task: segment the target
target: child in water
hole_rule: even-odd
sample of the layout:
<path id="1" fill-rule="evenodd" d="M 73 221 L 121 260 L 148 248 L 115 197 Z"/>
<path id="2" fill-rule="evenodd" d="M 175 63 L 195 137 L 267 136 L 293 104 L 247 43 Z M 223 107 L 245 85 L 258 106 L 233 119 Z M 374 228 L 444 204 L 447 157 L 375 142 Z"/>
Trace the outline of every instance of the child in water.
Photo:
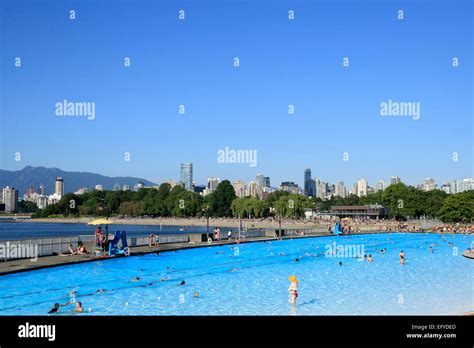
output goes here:
<path id="1" fill-rule="evenodd" d="M 293 275 L 288 278 L 291 282 L 291 283 L 288 289 L 290 296 L 289 300 L 290 304 L 295 305 L 296 305 L 296 300 L 298 296 L 298 281 L 295 275 Z"/>

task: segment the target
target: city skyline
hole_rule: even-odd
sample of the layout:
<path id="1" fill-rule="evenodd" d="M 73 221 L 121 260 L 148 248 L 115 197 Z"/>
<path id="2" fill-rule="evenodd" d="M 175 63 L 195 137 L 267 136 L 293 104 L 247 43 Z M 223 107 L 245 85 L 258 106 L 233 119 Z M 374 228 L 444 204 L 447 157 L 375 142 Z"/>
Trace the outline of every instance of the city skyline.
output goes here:
<path id="1" fill-rule="evenodd" d="M 197 188 L 205 188 L 204 191 L 199 191 L 205 195 L 215 190 L 218 184 L 224 180 L 228 180 L 233 186 L 236 184 L 246 192 L 248 186 L 253 185 L 261 189 L 277 190 L 282 189 L 282 186 L 289 186 L 295 189 L 299 193 L 303 195 L 320 197 L 321 187 L 324 187 L 324 192 L 343 197 L 353 194 L 360 196 L 365 196 L 370 193 L 384 190 L 389 186 L 401 182 L 407 185 L 426 191 L 437 189 L 452 193 L 446 187 L 462 185 L 462 182 L 467 182 L 468 186 L 472 187 L 474 180 L 472 177 L 464 178 L 458 178 L 443 182 L 437 182 L 431 177 L 427 177 L 421 182 L 413 184 L 405 182 L 399 176 L 391 176 L 388 181 L 382 178 L 373 183 L 363 178 L 346 182 L 341 180 L 333 181 L 326 181 L 322 178 L 311 176 L 311 168 L 304 168 L 304 185 L 299 185 L 296 180 L 284 181 L 270 186 L 271 176 L 266 176 L 261 173 L 257 174 L 254 179 L 245 181 L 240 179 L 232 180 L 215 176 L 208 176 L 206 182 L 200 183 L 193 180 L 193 163 L 181 163 L 180 168 L 180 179 L 175 180 L 171 178 L 155 183 L 158 186 L 164 183 L 168 183 L 172 186 L 178 184 L 182 184 L 186 189 L 191 191 Z M 52 194 L 56 200 L 66 192 L 74 192 L 72 191 L 65 191 L 63 178 L 56 176 L 54 189 Z M 117 182 L 112 190 L 134 190 L 145 187 L 154 187 L 152 186 L 147 186 L 139 179 L 133 187 L 127 184 L 121 185 Z M 26 190 L 26 195 L 31 190 L 36 193 L 36 187 L 41 196 L 47 194 L 42 183 L 36 186 L 29 186 Z M 98 190 L 103 190 L 102 185 L 96 183 L 90 187 L 82 187 L 77 190 L 81 191 L 93 189 Z M 310 191 L 307 191 L 306 179 L 310 180 L 313 187 Z M 242 196 L 241 189 L 236 189 L 237 196 Z"/>
<path id="2" fill-rule="evenodd" d="M 195 163 L 193 178 L 203 184 L 210 175 L 249 182 L 259 173 L 270 173 L 273 184 L 291 180 L 303 187 L 301 170 L 312 167 L 313 176 L 328 182 L 344 181 L 348 186 L 362 177 L 372 183 L 398 174 L 407 184 L 416 185 L 429 176 L 439 183 L 472 176 L 472 3 L 462 0 L 455 6 L 431 6 L 427 4 L 390 2 L 364 4 L 300 3 L 281 2 L 271 8 L 258 4 L 243 8 L 234 4 L 222 4 L 209 11 L 192 2 L 181 5 L 188 15 L 183 21 L 178 16 L 179 6 L 167 2 L 132 6 L 119 5 L 107 8 L 89 3 L 74 4 L 75 20 L 69 18 L 70 6 L 54 4 L 29 4 L 31 11 L 19 11 L 26 1 L 2 1 L 3 38 L 1 60 L 3 87 L 1 93 L 2 103 L 0 169 L 17 170 L 29 165 L 98 172 L 110 176 L 124 175 L 141 177 L 154 182 L 179 177 L 179 163 Z M 255 161 L 240 163 L 219 160 L 219 152 L 225 149 L 249 151 Z M 85 104 L 83 112 L 91 112 L 88 117 L 68 115 L 68 102 Z M 394 107 L 405 102 L 418 117 L 395 117 Z M 60 42 L 68 43 L 69 49 L 57 49 Z M 400 7 L 405 13 L 404 19 L 397 18 Z M 287 18 L 289 9 L 294 10 L 294 19 Z M 382 103 L 391 109 L 382 114 Z M 438 19 L 443 18 L 444 26 L 438 26 Z"/>

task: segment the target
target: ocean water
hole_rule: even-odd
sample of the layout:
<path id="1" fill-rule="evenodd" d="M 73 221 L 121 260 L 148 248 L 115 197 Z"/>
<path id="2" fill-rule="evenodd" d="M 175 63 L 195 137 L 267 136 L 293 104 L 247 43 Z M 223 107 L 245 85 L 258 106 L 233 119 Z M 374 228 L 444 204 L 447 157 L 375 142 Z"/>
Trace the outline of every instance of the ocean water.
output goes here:
<path id="1" fill-rule="evenodd" d="M 82 224 L 54 223 L 45 223 L 27 222 L 29 223 L 0 222 L 0 241 L 5 240 L 13 240 L 68 236 L 89 235 L 93 236 L 95 227 L 90 225 Z M 166 226 L 134 225 L 114 224 L 109 226 L 109 231 L 113 232 L 116 230 L 125 230 L 128 237 L 148 236 L 151 232 L 155 233 L 166 234 L 195 233 L 206 233 L 207 226 L 200 226 L 184 227 L 184 231 L 182 226 Z M 221 228 L 222 231 L 239 230 L 235 228 Z M 214 226 L 210 226 L 210 232 L 212 232 Z"/>
<path id="2" fill-rule="evenodd" d="M 320 237 L 208 247 L 99 261 L 14 274 L 0 277 L 0 315 L 45 315 L 55 302 L 80 301 L 87 312 L 80 314 L 72 313 L 73 306 L 63 307 L 58 315 L 374 315 L 459 314 L 474 310 L 473 271 L 474 261 L 461 256 L 461 252 L 474 244 L 474 237 L 465 235 L 413 234 L 395 233 L 387 234 Z M 335 255 L 327 252 L 330 246 L 356 248 L 373 257 L 372 263 L 362 260 L 355 255 Z M 299 280 L 299 294 L 296 307 L 288 304 L 289 275 L 296 275 Z M 399 250 L 405 251 L 406 265 L 399 264 Z M 73 290 L 78 291 L 72 299 L 68 294 Z M 387 248 L 387 253 L 380 254 L 381 248 Z M 197 290 L 199 298 L 193 297 Z M 106 289 L 101 293 L 96 292 L 100 289 Z M 431 244 L 433 253 L 428 250 Z"/>

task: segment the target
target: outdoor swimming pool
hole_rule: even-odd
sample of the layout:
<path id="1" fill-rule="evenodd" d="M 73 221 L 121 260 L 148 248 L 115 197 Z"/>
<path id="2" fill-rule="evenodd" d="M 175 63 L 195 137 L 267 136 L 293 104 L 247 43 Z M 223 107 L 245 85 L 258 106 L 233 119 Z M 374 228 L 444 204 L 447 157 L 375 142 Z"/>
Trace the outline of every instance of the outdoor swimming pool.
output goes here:
<path id="1" fill-rule="evenodd" d="M 55 302 L 64 303 L 70 299 L 69 292 L 76 290 L 75 300 L 81 301 L 86 312 L 82 314 L 73 314 L 71 306 L 61 308 L 62 314 L 80 315 L 292 315 L 439 314 L 461 314 L 474 310 L 473 291 L 473 273 L 474 261 L 461 256 L 461 252 L 474 244 L 474 237 L 465 235 L 411 234 L 390 234 L 360 235 L 310 238 L 201 248 L 100 261 L 19 273 L 0 277 L 0 315 L 45 315 Z M 374 261 L 370 263 L 352 257 L 326 257 L 327 245 L 343 245 L 363 248 L 366 255 L 372 254 Z M 288 303 L 288 277 L 294 274 L 299 278 L 299 295 L 296 308 Z M 403 249 L 407 260 L 406 265 L 400 265 L 398 254 Z M 379 252 L 382 248 L 388 249 L 384 255 Z M 199 292 L 199 298 L 194 298 L 195 290 Z M 140 281 L 131 281 L 135 277 L 140 277 Z M 99 289 L 107 289 L 101 293 L 95 293 Z M 428 250 L 433 245 L 433 254 Z M 178 284 L 185 279 L 185 285 Z"/>

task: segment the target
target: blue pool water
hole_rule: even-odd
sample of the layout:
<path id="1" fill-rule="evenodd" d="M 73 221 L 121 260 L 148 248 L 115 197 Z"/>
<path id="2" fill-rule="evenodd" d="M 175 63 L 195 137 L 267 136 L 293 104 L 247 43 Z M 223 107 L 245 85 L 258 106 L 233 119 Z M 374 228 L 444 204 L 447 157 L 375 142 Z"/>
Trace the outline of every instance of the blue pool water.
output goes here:
<path id="1" fill-rule="evenodd" d="M 77 290 L 75 299 L 82 302 L 87 312 L 79 315 L 321 315 L 356 314 L 361 315 L 386 314 L 460 314 L 474 310 L 473 291 L 473 272 L 474 261 L 461 256 L 461 252 L 474 244 L 473 236 L 460 235 L 414 234 L 386 234 L 309 238 L 201 248 L 100 261 L 15 274 L 0 277 L 0 315 L 45 315 L 55 302 L 66 303 L 69 299 L 68 292 Z M 326 247 L 334 242 L 338 245 L 363 247 L 366 254 L 372 254 L 374 261 L 370 263 L 351 257 L 326 257 Z M 299 280 L 299 295 L 296 308 L 288 303 L 288 276 L 295 274 Z M 407 260 L 405 265 L 400 265 L 398 254 L 403 249 Z M 62 308 L 62 314 L 73 314 L 70 306 Z M 374 249 L 386 248 L 387 252 L 382 254 Z M 97 289 L 107 289 L 102 293 L 96 294 Z M 199 292 L 199 298 L 192 297 L 195 291 Z M 433 254 L 428 248 L 433 245 Z M 138 276 L 140 281 L 131 281 Z M 178 285 L 184 279 L 185 285 Z"/>

